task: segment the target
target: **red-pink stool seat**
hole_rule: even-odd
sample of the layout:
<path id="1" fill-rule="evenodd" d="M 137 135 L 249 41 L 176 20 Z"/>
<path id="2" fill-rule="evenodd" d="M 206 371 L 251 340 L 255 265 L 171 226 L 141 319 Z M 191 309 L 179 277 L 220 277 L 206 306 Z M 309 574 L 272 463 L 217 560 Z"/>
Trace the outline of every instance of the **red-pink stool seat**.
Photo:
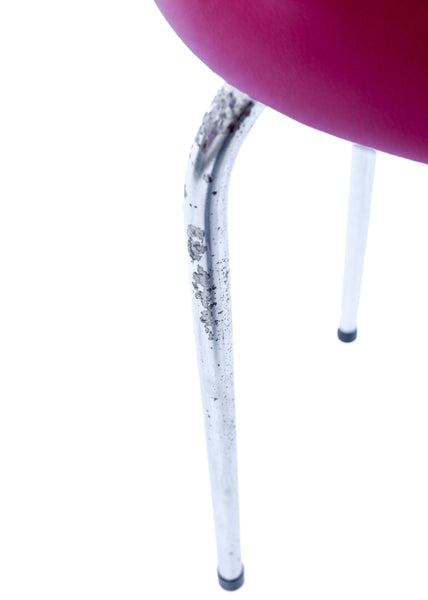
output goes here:
<path id="1" fill-rule="evenodd" d="M 428 0 L 155 0 L 161 11 L 183 41 L 213 70 L 228 82 L 254 99 L 312 127 L 359 144 L 428 164 Z"/>

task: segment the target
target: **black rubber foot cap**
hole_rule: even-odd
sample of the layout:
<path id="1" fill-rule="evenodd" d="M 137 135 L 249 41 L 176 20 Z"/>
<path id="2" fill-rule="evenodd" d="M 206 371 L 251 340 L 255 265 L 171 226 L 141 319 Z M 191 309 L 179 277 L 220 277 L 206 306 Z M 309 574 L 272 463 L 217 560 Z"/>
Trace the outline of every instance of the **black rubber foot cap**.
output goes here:
<path id="1" fill-rule="evenodd" d="M 339 340 L 345 343 L 349 343 L 354 341 L 357 337 L 357 329 L 351 332 L 344 332 L 340 329 L 338 329 L 338 336 Z"/>
<path id="2" fill-rule="evenodd" d="M 218 580 L 221 587 L 225 590 L 230 591 L 234 591 L 238 589 L 243 585 L 244 581 L 244 568 L 243 568 L 241 573 L 236 579 L 230 580 L 223 578 L 218 572 Z"/>

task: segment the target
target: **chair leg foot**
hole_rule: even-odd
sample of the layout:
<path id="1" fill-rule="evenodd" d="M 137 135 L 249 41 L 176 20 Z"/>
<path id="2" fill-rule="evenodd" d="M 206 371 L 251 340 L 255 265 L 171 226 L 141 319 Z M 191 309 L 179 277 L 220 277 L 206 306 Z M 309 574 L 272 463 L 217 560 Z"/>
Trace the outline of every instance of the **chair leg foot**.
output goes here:
<path id="1" fill-rule="evenodd" d="M 239 589 L 243 585 L 244 581 L 244 568 L 242 568 L 241 574 L 233 580 L 224 579 L 218 571 L 218 580 L 220 585 L 224 590 L 229 591 L 234 591 Z"/>
<path id="2" fill-rule="evenodd" d="M 356 340 L 357 336 L 357 329 L 351 332 L 345 332 L 343 331 L 339 328 L 337 332 L 339 340 L 345 343 L 350 343 Z"/>

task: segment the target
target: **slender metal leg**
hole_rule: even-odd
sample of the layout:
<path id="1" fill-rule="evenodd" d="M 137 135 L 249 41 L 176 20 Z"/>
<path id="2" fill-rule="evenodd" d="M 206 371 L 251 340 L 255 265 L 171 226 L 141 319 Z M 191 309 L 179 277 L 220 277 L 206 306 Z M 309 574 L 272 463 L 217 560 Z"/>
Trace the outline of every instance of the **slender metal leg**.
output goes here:
<path id="1" fill-rule="evenodd" d="M 344 342 L 353 342 L 357 336 L 357 315 L 360 297 L 363 268 L 369 223 L 371 201 L 376 159 L 376 151 L 359 145 L 354 144 L 352 148 L 350 193 L 349 201 L 344 276 L 343 282 L 342 313 L 338 334 L 339 339 Z"/>
<path id="2" fill-rule="evenodd" d="M 209 111 L 205 116 L 192 148 L 186 177 L 184 206 L 195 331 L 211 487 L 218 557 L 218 574 L 220 586 L 228 590 L 238 589 L 243 584 L 243 566 L 241 561 L 239 516 L 233 362 L 231 302 L 230 297 L 227 204 L 228 187 L 234 161 L 243 141 L 264 107 L 226 84 L 217 94 Z"/>

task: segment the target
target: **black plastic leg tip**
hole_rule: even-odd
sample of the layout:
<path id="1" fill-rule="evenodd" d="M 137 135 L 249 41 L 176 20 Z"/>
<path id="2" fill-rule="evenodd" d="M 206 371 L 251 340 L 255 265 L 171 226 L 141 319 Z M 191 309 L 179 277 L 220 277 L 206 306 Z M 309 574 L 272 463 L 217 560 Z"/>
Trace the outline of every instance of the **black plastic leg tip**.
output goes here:
<path id="1" fill-rule="evenodd" d="M 357 329 L 351 332 L 344 332 L 339 328 L 337 333 L 338 335 L 339 340 L 345 343 L 349 343 L 354 341 L 357 337 Z"/>
<path id="2" fill-rule="evenodd" d="M 220 585 L 224 590 L 229 591 L 234 591 L 238 589 L 243 585 L 244 581 L 244 567 L 241 573 L 236 579 L 230 580 L 223 578 L 218 572 L 218 580 Z"/>

